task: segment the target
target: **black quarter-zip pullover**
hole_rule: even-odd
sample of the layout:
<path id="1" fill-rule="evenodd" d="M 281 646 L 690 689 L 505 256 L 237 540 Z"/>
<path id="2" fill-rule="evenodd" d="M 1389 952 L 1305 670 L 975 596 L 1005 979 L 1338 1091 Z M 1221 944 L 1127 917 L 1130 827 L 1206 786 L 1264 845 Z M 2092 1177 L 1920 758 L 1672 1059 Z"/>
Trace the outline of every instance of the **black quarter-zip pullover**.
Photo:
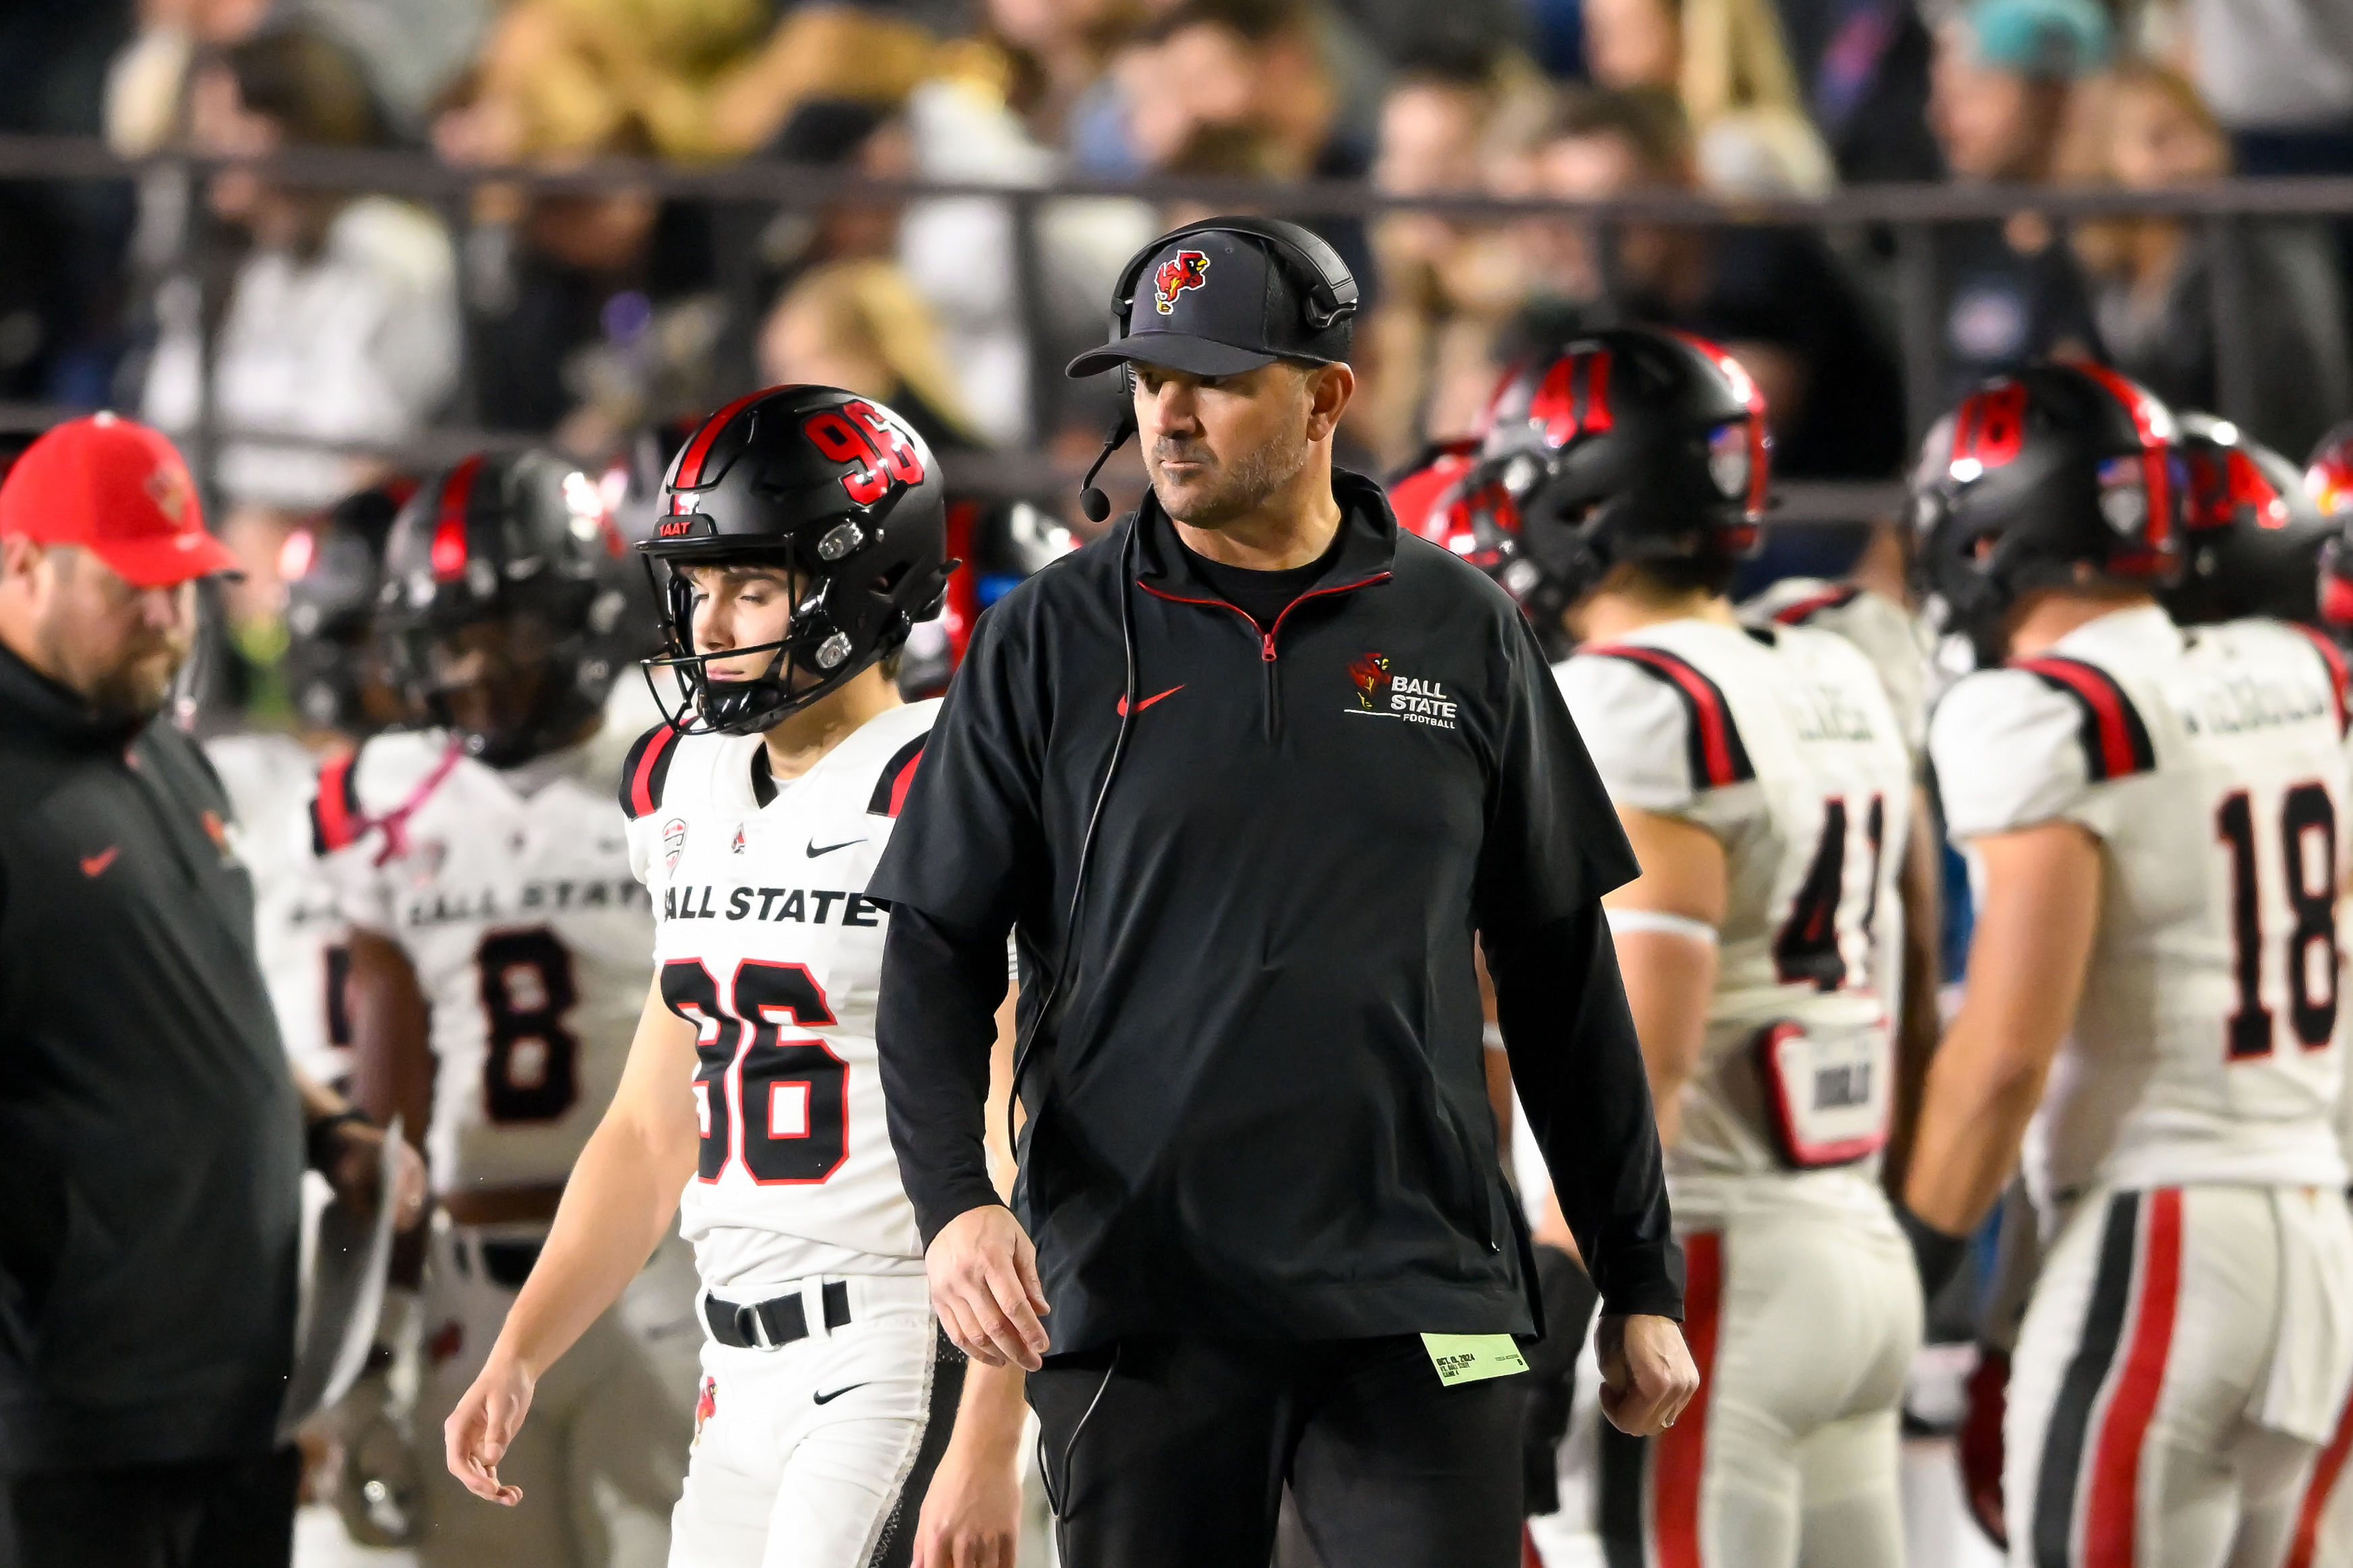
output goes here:
<path id="1" fill-rule="evenodd" d="M 164 721 L 132 728 L 96 719 L 76 697 L 0 648 L 0 1474 L 267 1455 L 293 1357 L 303 1143 L 301 1110 L 252 946 L 253 888 L 235 852 L 227 798 L 196 743 Z"/>
<path id="2" fill-rule="evenodd" d="M 1155 502 L 1012 592 L 982 620 L 869 893 L 892 904 L 877 1032 L 893 1142 L 924 1236 L 993 1196 L 982 1155 L 980 1100 L 1008 929 L 1019 944 L 1025 1026 L 1048 989 L 1059 990 L 1020 1086 L 1028 1118 L 1017 1206 L 1039 1247 L 1057 1352 L 1144 1331 L 1286 1339 L 1532 1331 L 1519 1213 L 1503 1178 L 1484 1089 L 1474 938 L 1485 942 L 1515 1076 L 1567 1212 L 1611 1310 L 1680 1314 L 1681 1285 L 1646 1083 L 1598 899 L 1637 868 L 1531 632 L 1508 597 L 1473 568 L 1398 528 L 1377 485 L 1335 473 L 1342 532 L 1317 581 L 1262 627 L 1204 580 Z M 1127 750 L 1101 812 L 1075 941 L 1064 932 L 1080 849 L 1125 706 L 1120 595 L 1134 615 L 1137 681 Z"/>

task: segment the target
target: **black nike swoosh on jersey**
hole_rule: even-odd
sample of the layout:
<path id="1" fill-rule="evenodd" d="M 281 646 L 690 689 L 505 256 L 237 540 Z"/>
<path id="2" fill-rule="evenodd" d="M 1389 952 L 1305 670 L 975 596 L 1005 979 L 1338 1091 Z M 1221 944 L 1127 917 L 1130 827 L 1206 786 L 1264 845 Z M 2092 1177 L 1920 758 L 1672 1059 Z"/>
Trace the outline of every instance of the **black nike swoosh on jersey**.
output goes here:
<path id="1" fill-rule="evenodd" d="M 817 858 L 867 841 L 862 837 L 823 847 L 817 846 L 812 839 L 807 846 L 807 854 L 808 858 Z"/>
<path id="2" fill-rule="evenodd" d="M 829 1392 L 813 1392 L 813 1400 L 816 1405 L 823 1405 L 850 1392 L 869 1384 L 861 1382 Z"/>

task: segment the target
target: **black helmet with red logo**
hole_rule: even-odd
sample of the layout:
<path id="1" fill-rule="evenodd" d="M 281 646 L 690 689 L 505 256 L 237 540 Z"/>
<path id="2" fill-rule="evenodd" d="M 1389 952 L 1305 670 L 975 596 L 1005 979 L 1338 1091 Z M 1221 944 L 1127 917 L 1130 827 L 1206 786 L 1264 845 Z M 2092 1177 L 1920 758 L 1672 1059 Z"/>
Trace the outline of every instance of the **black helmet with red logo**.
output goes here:
<path id="1" fill-rule="evenodd" d="M 945 558 L 945 489 L 931 452 L 903 419 L 879 403 L 831 386 L 785 385 L 747 395 L 705 420 L 673 461 L 664 482 L 664 513 L 640 551 L 672 568 L 661 593 L 669 652 L 647 664 L 676 671 L 687 696 L 671 721 L 684 730 L 756 733 L 825 696 L 903 645 L 915 623 L 940 611 L 953 563 Z M 677 567 L 725 562 L 755 562 L 784 566 L 793 574 L 795 597 L 787 634 L 776 643 L 704 654 L 692 646 L 692 592 Z M 706 670 L 711 658 L 771 653 L 767 672 L 751 680 L 712 680 Z"/>
<path id="2" fill-rule="evenodd" d="M 1731 355 L 1701 339 L 1649 328 L 1620 328 L 1578 338 L 1550 360 L 1530 362 L 1507 372 L 1488 410 L 1477 462 L 1422 527 L 1501 582 L 1545 634 L 1553 633 L 1563 611 L 1588 594 L 1620 563 L 1682 564 L 1700 582 L 1722 581 L 1756 542 L 1769 485 L 1769 447 L 1762 395 Z"/>
<path id="3" fill-rule="evenodd" d="M 2159 595 L 2177 621 L 2186 625 L 2208 624 L 2257 616 L 2318 626 L 2319 555 L 2335 527 L 2304 489 L 2303 475 L 2284 456 L 2247 437 L 2234 425 L 2201 412 L 2179 414 L 2179 448 L 2186 481 L 2181 575 Z"/>
<path id="4" fill-rule="evenodd" d="M 2162 587 L 2178 572 L 2183 483 L 2176 451 L 2177 423 L 2163 404 L 2136 383 L 2103 366 L 2073 363 L 2032 366 L 1986 383 L 1930 429 L 1915 468 L 1911 485 L 1919 586 L 1938 630 L 1968 636 L 1981 661 L 1997 663 L 2003 655 L 2004 622 L 2021 596 L 2034 590 L 2073 585 L 2085 566 L 2107 579 Z"/>
<path id="5" fill-rule="evenodd" d="M 622 543 L 596 484 L 562 458 L 535 451 L 511 455 L 474 454 L 420 488 L 402 509 L 386 542 L 377 626 L 390 675 L 414 705 L 458 734 L 470 753 L 495 766 L 509 767 L 571 742 L 601 710 L 617 666 L 616 645 L 628 602 L 621 589 Z"/>
<path id="6" fill-rule="evenodd" d="M 1019 583 L 1078 547 L 1078 541 L 1059 519 L 1032 502 L 962 497 L 946 502 L 945 549 L 955 560 L 940 614 L 914 625 L 902 651 L 897 685 L 910 700 L 943 694 L 965 655 L 980 615 Z"/>
<path id="7" fill-rule="evenodd" d="M 312 526 L 290 533 L 281 552 L 279 570 L 285 584 L 287 645 L 280 667 L 296 712 L 305 726 L 360 738 L 396 721 L 397 701 L 384 678 L 384 667 L 373 633 L 387 538 L 399 510 L 418 488 L 413 479 L 396 478 L 345 497 Z"/>

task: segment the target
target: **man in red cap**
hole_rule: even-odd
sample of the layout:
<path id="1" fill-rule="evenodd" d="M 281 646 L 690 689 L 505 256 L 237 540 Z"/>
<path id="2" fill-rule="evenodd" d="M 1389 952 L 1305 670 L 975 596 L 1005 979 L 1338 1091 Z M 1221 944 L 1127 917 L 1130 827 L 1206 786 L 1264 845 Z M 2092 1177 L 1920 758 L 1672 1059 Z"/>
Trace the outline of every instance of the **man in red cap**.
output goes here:
<path id="1" fill-rule="evenodd" d="M 223 790 L 192 739 L 157 717 L 193 641 L 195 578 L 235 569 L 233 557 L 205 528 L 189 470 L 165 438 L 140 425 L 102 414 L 58 426 L 31 444 L 0 482 L 0 1543 L 14 1531 L 23 1566 L 282 1568 L 289 1559 L 299 1459 L 276 1434 L 295 1341 L 301 1174 L 307 1160 L 357 1202 L 369 1202 L 382 1137 L 332 1092 L 290 1079 L 252 945 L 252 889 Z M 403 1184 L 403 1220 L 418 1214 L 422 1184 Z"/>

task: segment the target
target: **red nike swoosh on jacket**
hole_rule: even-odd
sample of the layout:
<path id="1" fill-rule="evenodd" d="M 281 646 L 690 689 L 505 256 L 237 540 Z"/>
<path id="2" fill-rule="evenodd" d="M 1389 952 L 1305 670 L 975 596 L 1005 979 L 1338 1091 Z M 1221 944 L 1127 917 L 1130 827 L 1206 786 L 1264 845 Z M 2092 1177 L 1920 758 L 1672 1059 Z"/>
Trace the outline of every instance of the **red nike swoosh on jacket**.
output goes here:
<path id="1" fill-rule="evenodd" d="M 1166 697 L 1183 689 L 1183 682 L 1154 695 L 1140 700 L 1135 705 L 1135 710 L 1139 713 Z M 1118 715 L 1124 718 L 1129 713 L 1126 697 L 1124 693 L 1114 705 Z"/>
<path id="2" fill-rule="evenodd" d="M 80 858 L 79 867 L 87 878 L 95 879 L 100 876 L 112 864 L 119 853 L 119 846 L 112 846 L 96 854 Z"/>

